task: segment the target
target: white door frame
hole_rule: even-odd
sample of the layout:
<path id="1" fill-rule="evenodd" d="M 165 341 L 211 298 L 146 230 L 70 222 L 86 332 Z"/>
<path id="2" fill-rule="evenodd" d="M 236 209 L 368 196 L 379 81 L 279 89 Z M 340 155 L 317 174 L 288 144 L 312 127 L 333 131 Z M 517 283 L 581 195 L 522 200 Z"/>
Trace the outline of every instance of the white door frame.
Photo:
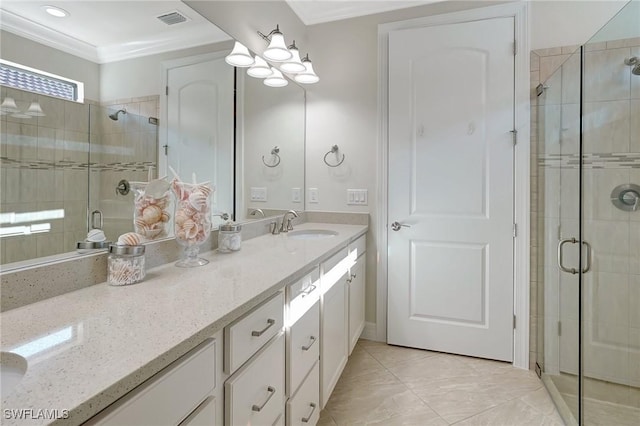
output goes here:
<path id="1" fill-rule="evenodd" d="M 530 107 L 528 6 L 526 2 L 518 2 L 457 12 L 383 24 L 378 26 L 378 117 L 379 129 L 378 148 L 379 156 L 377 168 L 379 202 L 376 209 L 378 220 L 377 227 L 378 243 L 376 327 L 376 338 L 381 341 L 386 341 L 387 328 L 388 252 L 387 230 L 388 182 L 388 33 L 397 30 L 466 22 L 470 21 L 503 17 L 513 17 L 515 24 L 514 30 L 517 53 L 515 57 L 515 128 L 518 132 L 514 163 L 514 202 L 515 222 L 517 226 L 517 236 L 514 240 L 514 315 L 518 316 L 514 333 L 513 366 L 529 370 L 529 319 L 530 259 L 529 255 L 530 203 Z"/>

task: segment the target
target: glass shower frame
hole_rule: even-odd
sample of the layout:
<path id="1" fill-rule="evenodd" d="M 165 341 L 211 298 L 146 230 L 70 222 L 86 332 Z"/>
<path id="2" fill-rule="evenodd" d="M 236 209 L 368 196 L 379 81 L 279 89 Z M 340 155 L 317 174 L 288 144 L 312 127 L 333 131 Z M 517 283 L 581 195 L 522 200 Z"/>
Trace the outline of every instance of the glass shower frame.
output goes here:
<path id="1" fill-rule="evenodd" d="M 537 151 L 539 253 L 538 258 L 538 319 L 537 361 L 543 380 L 566 424 L 635 424 L 640 418 L 640 257 L 640 209 L 621 210 L 615 204 L 614 188 L 640 183 L 640 76 L 632 74 L 629 59 L 640 56 L 640 2 L 633 0 L 589 41 L 566 59 L 555 73 L 537 88 Z"/>

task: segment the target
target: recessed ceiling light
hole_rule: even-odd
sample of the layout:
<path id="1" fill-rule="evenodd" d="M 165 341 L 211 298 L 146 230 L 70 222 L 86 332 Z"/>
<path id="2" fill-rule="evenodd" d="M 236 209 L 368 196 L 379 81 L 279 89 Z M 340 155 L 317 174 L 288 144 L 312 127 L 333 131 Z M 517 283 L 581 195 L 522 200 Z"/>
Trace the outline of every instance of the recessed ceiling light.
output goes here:
<path id="1" fill-rule="evenodd" d="M 44 5 L 46 6 L 42 6 L 43 10 L 49 14 L 50 15 L 61 18 L 69 16 L 69 12 L 66 11 L 58 7 L 49 5 Z"/>

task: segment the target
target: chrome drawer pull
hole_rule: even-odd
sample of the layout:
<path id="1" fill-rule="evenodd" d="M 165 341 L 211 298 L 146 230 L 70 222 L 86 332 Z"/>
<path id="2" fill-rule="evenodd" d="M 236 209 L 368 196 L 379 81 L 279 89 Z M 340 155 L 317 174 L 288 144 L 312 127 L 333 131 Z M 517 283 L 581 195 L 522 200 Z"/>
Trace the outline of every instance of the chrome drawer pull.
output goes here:
<path id="1" fill-rule="evenodd" d="M 309 404 L 312 409 L 308 416 L 306 417 L 304 417 L 300 420 L 304 423 L 308 423 L 312 416 L 315 410 L 316 406 L 316 404 L 315 403 L 311 403 Z"/>
<path id="2" fill-rule="evenodd" d="M 259 337 L 264 333 L 272 326 L 275 324 L 275 320 L 273 319 L 268 319 L 267 322 L 268 324 L 263 330 L 259 331 L 252 331 L 251 335 L 254 337 Z"/>
<path id="3" fill-rule="evenodd" d="M 259 412 L 264 408 L 269 401 L 275 394 L 276 391 L 274 387 L 270 386 L 268 386 L 267 390 L 270 394 L 263 404 L 259 406 L 254 404 L 252 407 L 252 411 Z"/>
<path id="4" fill-rule="evenodd" d="M 309 345 L 307 346 L 303 346 L 300 348 L 304 351 L 308 351 L 313 345 L 316 341 L 317 340 L 316 337 L 312 336 L 310 336 L 310 340 L 311 340 Z"/>
<path id="5" fill-rule="evenodd" d="M 305 297 L 311 293 L 316 289 L 316 287 L 315 285 L 311 285 L 310 287 L 303 292 L 302 291 L 301 297 Z"/>

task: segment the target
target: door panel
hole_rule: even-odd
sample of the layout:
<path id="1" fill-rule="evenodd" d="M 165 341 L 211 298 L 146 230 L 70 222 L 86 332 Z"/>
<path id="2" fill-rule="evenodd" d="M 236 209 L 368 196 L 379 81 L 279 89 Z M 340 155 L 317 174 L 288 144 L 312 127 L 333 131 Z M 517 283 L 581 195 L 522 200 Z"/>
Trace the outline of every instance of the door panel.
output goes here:
<path id="1" fill-rule="evenodd" d="M 210 181 L 215 190 L 213 194 L 212 209 L 214 214 L 223 212 L 233 215 L 234 155 L 234 69 L 224 62 L 224 58 L 220 57 L 169 69 L 167 79 L 169 89 L 167 103 L 168 154 L 167 163 L 180 174 L 183 180 L 191 182 L 194 172 L 199 182 Z M 218 216 L 211 221 L 215 227 L 223 221 Z"/>
<path id="2" fill-rule="evenodd" d="M 389 220 L 410 225 L 397 231 L 388 229 L 389 250 L 388 341 L 393 344 L 512 361 L 513 269 L 513 144 L 512 140 L 514 91 L 513 18 L 500 18 L 481 21 L 397 31 L 389 35 Z"/>

